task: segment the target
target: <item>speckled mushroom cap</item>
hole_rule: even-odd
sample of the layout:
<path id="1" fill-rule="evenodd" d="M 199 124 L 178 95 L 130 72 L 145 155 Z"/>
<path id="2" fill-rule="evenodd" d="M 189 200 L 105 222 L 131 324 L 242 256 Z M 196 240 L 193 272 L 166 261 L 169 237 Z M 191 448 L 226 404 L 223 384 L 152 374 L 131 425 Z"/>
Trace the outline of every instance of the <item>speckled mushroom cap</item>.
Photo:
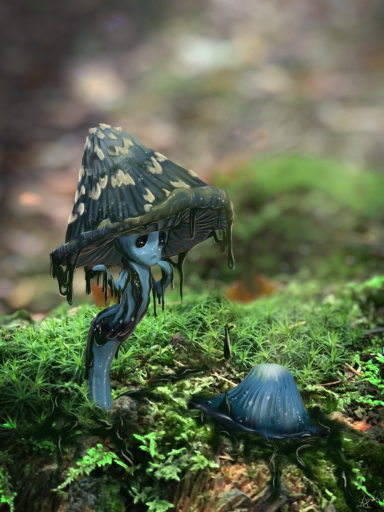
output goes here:
<path id="1" fill-rule="evenodd" d="M 100 264 L 122 267 L 121 255 L 115 248 L 114 239 L 122 235 L 138 233 L 143 234 L 169 228 L 169 236 L 162 252 L 162 260 L 168 260 L 173 256 L 187 253 L 195 246 L 213 235 L 223 254 L 228 244 L 228 266 L 233 269 L 232 237 L 233 205 L 225 191 L 220 188 L 208 186 L 192 170 L 187 170 L 171 161 L 161 154 L 143 146 L 134 136 L 106 124 L 89 130 L 90 134 L 86 140 L 74 206 L 69 218 L 65 244 L 58 247 L 51 253 L 51 266 L 53 277 L 58 277 L 58 266 L 66 266 L 67 270 L 80 266 Z M 224 230 L 224 236 L 221 240 L 214 231 Z"/>

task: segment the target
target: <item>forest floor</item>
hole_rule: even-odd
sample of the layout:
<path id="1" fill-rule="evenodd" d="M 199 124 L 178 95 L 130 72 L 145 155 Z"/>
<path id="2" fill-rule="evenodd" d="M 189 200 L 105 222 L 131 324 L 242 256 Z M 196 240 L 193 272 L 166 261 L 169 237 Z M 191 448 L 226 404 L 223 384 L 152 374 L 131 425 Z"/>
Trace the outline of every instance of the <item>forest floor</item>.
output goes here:
<path id="1" fill-rule="evenodd" d="M 0 121 L 2 178 L 0 192 L 5 215 L 0 216 L 2 238 L 0 280 L 0 512 L 112 512 L 135 511 L 215 512 L 280 511 L 284 512 L 381 510 L 384 494 L 384 453 L 383 346 L 384 312 L 383 163 L 384 95 L 383 5 L 381 1 L 301 0 L 258 2 L 242 0 L 240 10 L 230 0 L 133 2 L 69 1 L 58 3 L 22 1 L 1 6 L 2 70 L 0 76 L 2 117 Z M 110 377 L 114 410 L 107 413 L 89 402 L 84 378 L 84 349 L 90 321 L 103 305 L 101 290 L 94 286 L 89 304 L 81 269 L 75 274 L 73 308 L 63 303 L 49 272 L 49 253 L 64 242 L 87 131 L 101 122 L 117 125 L 138 137 L 141 142 L 197 173 L 207 184 L 224 188 L 233 202 L 235 214 L 233 233 L 236 267 L 232 271 L 211 238 L 194 249 L 185 262 L 185 289 L 182 303 L 177 286 L 166 292 L 166 310 L 155 319 L 151 309 L 113 362 Z M 186 401 L 202 392 L 218 394 L 237 386 L 257 363 L 280 363 L 292 373 L 307 411 L 329 429 L 329 436 L 310 442 L 272 443 L 257 435 L 245 437 L 222 431 L 211 419 L 187 408 Z M 223 358 L 225 324 L 230 327 L 232 359 Z"/>
<path id="2" fill-rule="evenodd" d="M 63 304 L 42 321 L 35 323 L 22 314 L 3 320 L 0 350 L 2 391 L 0 401 L 2 450 L 0 454 L 2 511 L 153 511 L 173 509 L 179 512 L 236 511 L 280 510 L 284 511 L 333 510 L 340 512 L 370 506 L 371 510 L 379 510 L 384 500 L 384 423 L 382 333 L 377 321 L 383 294 L 381 287 L 383 279 L 378 278 L 361 285 L 345 286 L 340 293 L 319 300 L 287 287 L 271 295 L 243 305 L 232 302 L 221 292 L 215 291 L 200 295 L 186 289 L 181 303 L 166 303 L 165 312 L 157 311 L 157 320 L 150 310 L 112 364 L 110 378 L 113 402 L 112 410 L 104 411 L 87 399 L 87 383 L 83 379 L 84 344 L 91 320 L 99 308 L 88 304 L 73 308 Z M 241 435 L 218 426 L 212 419 L 188 408 L 187 401 L 207 393 L 211 396 L 231 389 L 241 382 L 253 366 L 260 363 L 276 363 L 285 366 L 292 374 L 312 422 L 330 432 L 326 438 L 280 441 L 253 434 Z M 232 354 L 230 360 L 223 357 L 225 325 L 229 327 Z"/>

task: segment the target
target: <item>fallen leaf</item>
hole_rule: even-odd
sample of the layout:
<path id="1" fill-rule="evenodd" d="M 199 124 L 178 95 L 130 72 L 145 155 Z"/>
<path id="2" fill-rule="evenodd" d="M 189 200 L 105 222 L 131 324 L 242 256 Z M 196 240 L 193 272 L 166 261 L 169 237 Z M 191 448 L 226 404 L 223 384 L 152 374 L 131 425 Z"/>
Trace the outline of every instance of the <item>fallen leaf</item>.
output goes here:
<path id="1" fill-rule="evenodd" d="M 109 286 L 108 289 L 108 300 L 106 305 L 105 302 L 105 295 L 103 291 L 102 290 L 102 285 L 98 286 L 97 285 L 96 281 L 91 283 L 91 287 L 92 297 L 97 307 L 102 307 L 106 306 L 107 307 L 111 305 L 111 300 L 110 301 L 111 294 L 111 290 Z M 117 301 L 112 301 L 114 303 Z"/>
<path id="2" fill-rule="evenodd" d="M 226 287 L 225 292 L 226 296 L 231 300 L 240 302 L 249 303 L 257 299 L 258 297 L 270 295 L 276 289 L 276 285 L 266 277 L 260 274 L 256 273 L 253 276 L 256 292 L 252 292 L 250 288 L 246 285 L 242 279 L 237 280 L 232 282 Z"/>
<path id="3" fill-rule="evenodd" d="M 219 455 L 218 457 L 221 459 L 232 461 L 234 461 L 234 459 L 227 455 Z"/>
<path id="4" fill-rule="evenodd" d="M 367 423 L 366 422 L 364 418 L 362 421 L 358 422 L 353 422 L 351 425 L 354 429 L 359 431 L 364 432 L 370 429 L 371 427 L 372 426 Z"/>
<path id="5" fill-rule="evenodd" d="M 371 428 L 371 427 L 372 426 L 367 423 L 365 418 L 361 421 L 357 422 L 352 419 L 353 418 L 343 416 L 343 412 L 338 412 L 334 411 L 329 417 L 332 419 L 336 419 L 343 422 L 347 424 L 352 428 L 361 432 L 365 432 Z"/>

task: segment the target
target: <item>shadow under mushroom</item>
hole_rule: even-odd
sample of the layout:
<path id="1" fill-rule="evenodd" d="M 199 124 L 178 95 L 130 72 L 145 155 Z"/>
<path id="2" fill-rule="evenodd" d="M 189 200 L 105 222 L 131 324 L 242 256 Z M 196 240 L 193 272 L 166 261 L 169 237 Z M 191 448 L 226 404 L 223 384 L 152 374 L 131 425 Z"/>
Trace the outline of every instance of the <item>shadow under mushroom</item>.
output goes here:
<path id="1" fill-rule="evenodd" d="M 194 396 L 188 403 L 188 408 L 201 410 L 201 421 L 204 421 L 204 415 L 213 420 L 215 426 L 211 446 L 213 452 L 217 451 L 222 433 L 227 434 L 229 438 L 237 443 L 236 451 L 239 446 L 239 441 L 243 442 L 242 454 L 249 463 L 254 457 L 256 448 L 258 458 L 263 459 L 269 466 L 271 477 L 268 487 L 268 500 L 277 501 L 283 489 L 280 479 L 281 475 L 281 461 L 284 457 L 284 465 L 295 464 L 310 481 L 317 481 L 316 477 L 311 469 L 302 458 L 302 449 L 312 453 L 311 457 L 320 451 L 324 452 L 335 467 L 334 472 L 339 487 L 343 493 L 350 510 L 357 510 L 350 488 L 352 469 L 343 452 L 343 443 L 345 426 L 336 421 L 326 417 L 325 413 L 317 406 L 307 412 L 304 406 L 298 389 L 290 372 L 283 366 L 276 364 L 259 364 L 254 367 L 240 384 L 231 390 L 212 397 Z"/>

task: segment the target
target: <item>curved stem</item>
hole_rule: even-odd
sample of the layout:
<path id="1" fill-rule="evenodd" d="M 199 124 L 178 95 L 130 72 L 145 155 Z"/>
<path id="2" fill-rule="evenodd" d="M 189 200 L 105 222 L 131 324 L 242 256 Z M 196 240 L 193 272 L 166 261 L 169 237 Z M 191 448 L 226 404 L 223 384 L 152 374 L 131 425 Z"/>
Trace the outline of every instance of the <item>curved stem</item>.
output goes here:
<path id="1" fill-rule="evenodd" d="M 112 407 L 112 401 L 110 388 L 109 375 L 110 367 L 117 350 L 119 346 L 120 342 L 115 340 L 111 340 L 101 346 L 98 346 L 93 342 L 94 365 L 90 370 L 90 376 L 88 382 L 88 391 L 89 397 L 104 409 L 108 409 Z"/>

